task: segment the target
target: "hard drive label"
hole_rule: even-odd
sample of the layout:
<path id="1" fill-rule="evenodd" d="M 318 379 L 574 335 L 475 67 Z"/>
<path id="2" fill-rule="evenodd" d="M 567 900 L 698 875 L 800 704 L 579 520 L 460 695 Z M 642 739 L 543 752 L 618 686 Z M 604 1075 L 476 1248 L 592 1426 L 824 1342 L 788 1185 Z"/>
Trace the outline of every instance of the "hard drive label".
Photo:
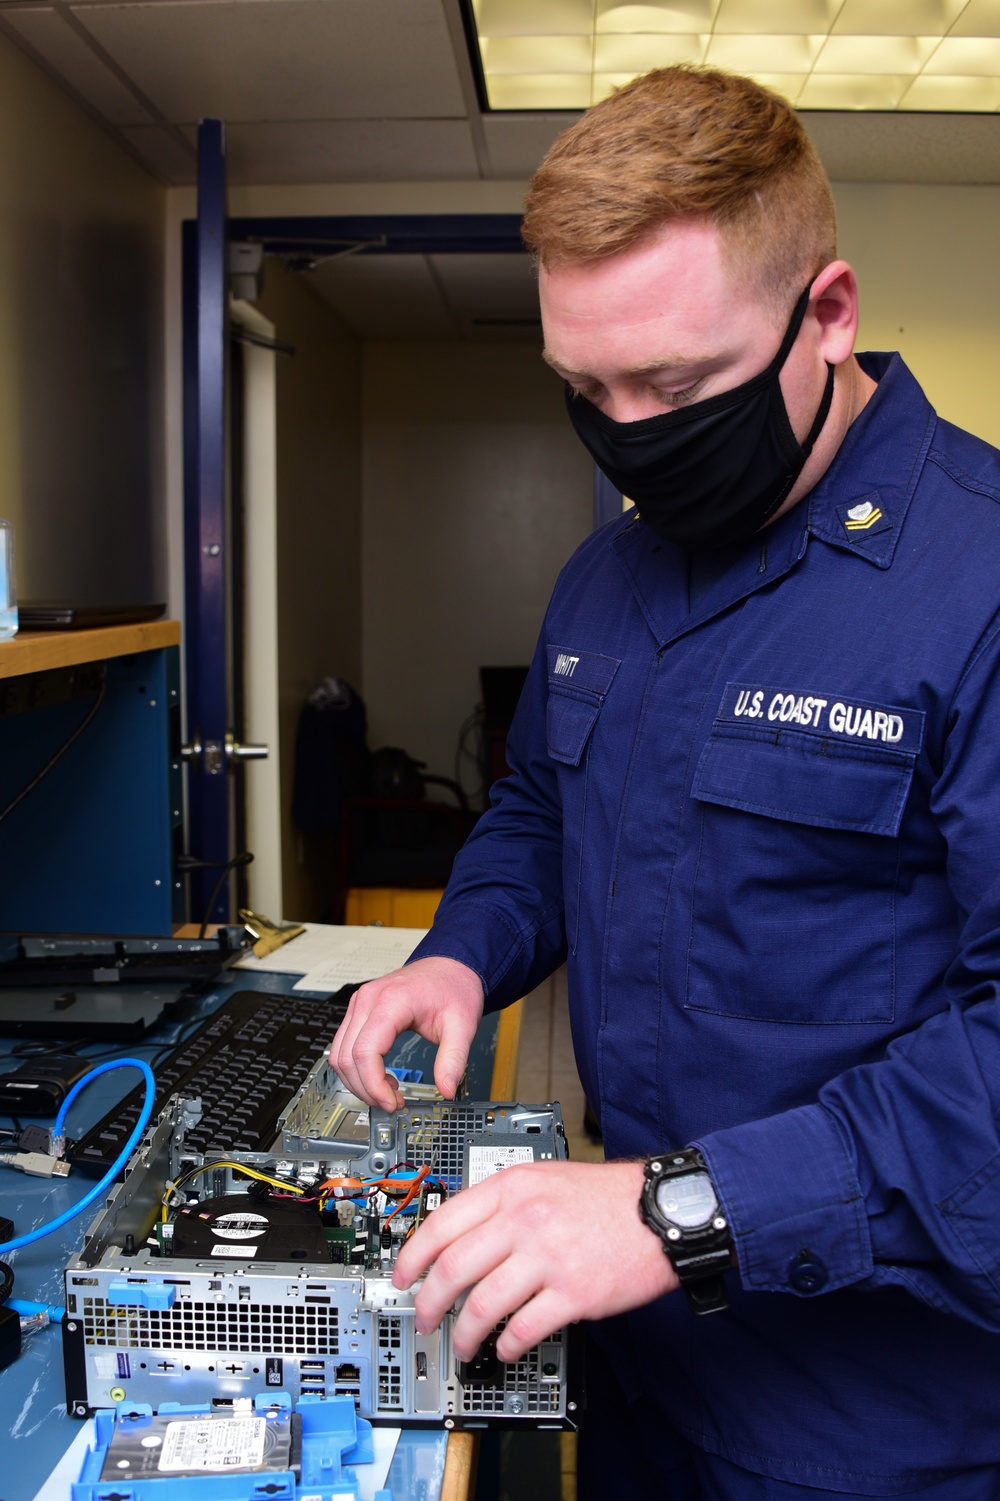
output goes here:
<path id="1" fill-rule="evenodd" d="M 259 1467 L 264 1461 L 266 1421 L 262 1416 L 210 1421 L 174 1421 L 167 1425 L 157 1469 L 164 1473 L 185 1471 L 225 1472 L 232 1469 Z"/>

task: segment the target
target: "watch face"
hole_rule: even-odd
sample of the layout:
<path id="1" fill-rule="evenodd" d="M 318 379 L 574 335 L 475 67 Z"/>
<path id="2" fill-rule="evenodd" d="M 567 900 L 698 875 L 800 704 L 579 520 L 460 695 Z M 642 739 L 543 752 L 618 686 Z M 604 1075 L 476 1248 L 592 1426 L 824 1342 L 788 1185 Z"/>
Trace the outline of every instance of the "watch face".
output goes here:
<path id="1" fill-rule="evenodd" d="M 710 1221 L 718 1209 L 718 1202 L 708 1174 L 704 1172 L 696 1172 L 660 1181 L 655 1190 L 655 1202 L 660 1215 L 667 1221 L 683 1230 L 697 1229 Z"/>

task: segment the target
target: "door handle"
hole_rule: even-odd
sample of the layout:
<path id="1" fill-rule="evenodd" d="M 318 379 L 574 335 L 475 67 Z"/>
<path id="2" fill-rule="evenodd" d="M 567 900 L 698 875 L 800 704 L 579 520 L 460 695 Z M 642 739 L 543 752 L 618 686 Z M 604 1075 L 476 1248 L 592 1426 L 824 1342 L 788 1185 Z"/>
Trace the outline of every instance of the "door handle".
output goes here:
<path id="1" fill-rule="evenodd" d="M 183 760 L 192 764 L 195 769 L 209 775 L 220 775 L 224 769 L 232 773 L 240 762 L 267 759 L 270 747 L 264 744 L 243 744 L 237 741 L 231 730 L 226 732 L 224 742 L 212 741 L 202 742 L 200 731 L 196 729 L 192 734 L 191 742 L 181 746 L 181 756 Z"/>
<path id="2" fill-rule="evenodd" d="M 227 769 L 232 772 L 238 762 L 266 759 L 269 755 L 269 748 L 266 744 L 256 743 L 242 744 L 236 740 L 232 732 L 227 730 L 225 738 L 224 747 Z"/>

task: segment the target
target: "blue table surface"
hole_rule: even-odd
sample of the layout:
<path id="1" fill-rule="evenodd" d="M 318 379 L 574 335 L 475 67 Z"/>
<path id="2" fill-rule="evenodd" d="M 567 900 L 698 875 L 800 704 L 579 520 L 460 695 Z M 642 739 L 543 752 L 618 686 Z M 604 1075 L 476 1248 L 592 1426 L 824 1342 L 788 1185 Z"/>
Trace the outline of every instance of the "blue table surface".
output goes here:
<path id="1" fill-rule="evenodd" d="M 0 1373 L 0 1402 L 10 1440 L 3 1447 L 0 1501 L 30 1501 L 75 1437 L 80 1425 L 66 1414 L 60 1333 L 53 1327 L 26 1338 L 20 1358 Z M 99 1211 L 97 1201 L 61 1229 L 5 1257 L 15 1272 L 14 1297 L 61 1305 L 64 1297 L 63 1269 L 80 1244 L 84 1230 Z M 54 1219 L 93 1187 L 93 1180 L 74 1175 L 60 1180 L 35 1179 L 0 1166 L 0 1212 L 13 1221 L 18 1236 Z M 403 1432 L 388 1477 L 395 1501 L 438 1501 L 441 1467 L 436 1459 L 447 1437 L 439 1430 Z M 212 1013 L 234 990 L 251 989 L 282 993 L 290 991 L 298 975 L 232 970 L 224 984 L 204 996 L 182 1022 L 165 1026 L 141 1042 L 119 1045 L 115 1056 L 148 1059 L 190 1027 L 192 1019 Z M 71 1135 L 80 1135 L 134 1087 L 139 1076 L 134 1069 L 106 1074 L 85 1089 L 70 1111 L 67 1124 Z M 497 1020 L 495 1014 L 485 1017 L 470 1054 L 469 1079 L 472 1098 L 489 1099 Z M 424 1081 L 431 1081 L 435 1048 L 411 1032 L 400 1037 L 388 1061 L 402 1067 L 423 1070 Z M 109 1045 L 75 1045 L 80 1054 L 108 1056 Z M 7 1071 L 11 1040 L 0 1041 L 0 1071 Z M 21 1122 L 51 1126 L 52 1120 L 22 1116 Z"/>

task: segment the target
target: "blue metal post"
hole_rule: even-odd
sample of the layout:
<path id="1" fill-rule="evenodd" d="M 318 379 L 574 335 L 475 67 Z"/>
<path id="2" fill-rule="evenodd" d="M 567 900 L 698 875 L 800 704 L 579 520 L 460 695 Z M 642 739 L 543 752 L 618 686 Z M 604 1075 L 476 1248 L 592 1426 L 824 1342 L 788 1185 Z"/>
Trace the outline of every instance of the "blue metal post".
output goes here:
<path id="1" fill-rule="evenodd" d="M 198 134 L 198 216 L 196 226 L 185 226 L 184 274 L 186 690 L 187 739 L 190 745 L 199 740 L 203 752 L 188 762 L 188 852 L 206 860 L 225 862 L 229 857 L 229 791 L 223 745 L 228 721 L 226 501 L 226 417 L 225 408 L 227 300 L 226 283 L 227 226 L 224 127 L 220 120 L 202 121 Z M 209 872 L 191 877 L 192 919 L 201 919 L 218 872 Z M 226 920 L 228 911 L 225 888 L 215 905 L 211 920 Z"/>

